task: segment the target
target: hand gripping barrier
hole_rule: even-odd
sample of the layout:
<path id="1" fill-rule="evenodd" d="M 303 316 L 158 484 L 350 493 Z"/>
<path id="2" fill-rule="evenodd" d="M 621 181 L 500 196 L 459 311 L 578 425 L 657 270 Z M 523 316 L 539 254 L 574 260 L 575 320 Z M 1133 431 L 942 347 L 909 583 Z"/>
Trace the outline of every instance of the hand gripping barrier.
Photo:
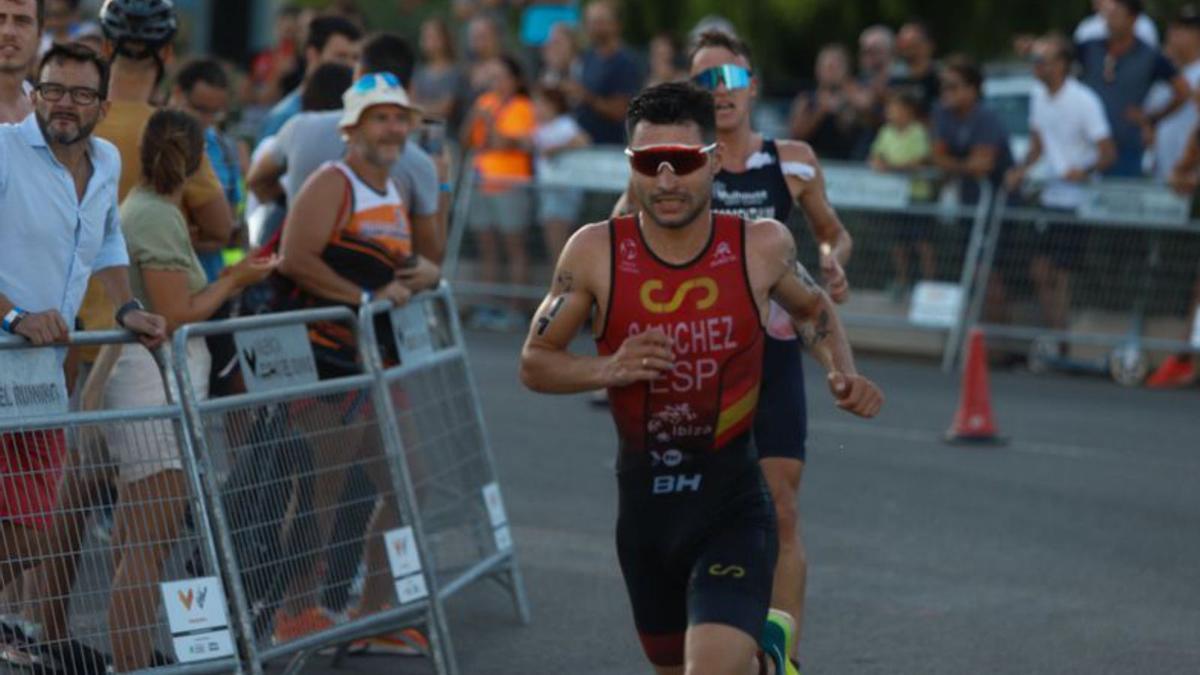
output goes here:
<path id="1" fill-rule="evenodd" d="M 103 347 L 79 405 L 69 403 L 63 373 L 64 346 L 34 347 L 20 338 L 0 338 L 0 605 L 3 611 L 0 657 L 7 666 L 45 673 L 82 674 L 113 672 L 193 673 L 241 672 L 214 540 L 196 465 L 195 447 L 185 429 L 184 413 L 164 347 L 152 354 L 124 332 L 72 333 L 70 345 Z M 187 363 L 188 345 L 182 342 L 181 360 Z"/>
<path id="2" fill-rule="evenodd" d="M 316 651 L 336 645 L 369 646 L 380 641 L 418 648 L 429 656 L 437 673 L 451 675 L 457 672 L 436 582 L 414 500 L 403 447 L 391 413 L 393 408 L 369 349 L 362 349 L 364 335 L 349 308 L 336 307 L 185 326 L 175 336 L 177 346 L 196 336 L 232 335 L 248 393 L 203 401 L 178 358 L 174 367 L 183 375 L 184 406 L 203 461 L 201 466 L 225 576 L 247 659 L 259 673 L 265 661 L 290 657 L 287 672 L 297 672 Z M 342 360 L 316 357 L 309 339 L 326 340 L 332 335 L 350 350 Z M 368 356 L 357 364 L 353 345 Z M 419 625 L 421 632 L 400 629 Z"/>

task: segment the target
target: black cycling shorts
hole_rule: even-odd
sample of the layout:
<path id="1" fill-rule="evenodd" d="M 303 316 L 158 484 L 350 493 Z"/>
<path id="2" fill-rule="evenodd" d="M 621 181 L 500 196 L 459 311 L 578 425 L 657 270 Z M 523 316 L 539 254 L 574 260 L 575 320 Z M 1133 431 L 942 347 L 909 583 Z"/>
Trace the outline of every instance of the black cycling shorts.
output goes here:
<path id="1" fill-rule="evenodd" d="M 688 626 L 714 622 L 742 630 L 758 641 L 769 609 L 778 546 L 774 510 L 750 442 L 743 440 L 705 457 L 682 455 L 623 455 L 618 476 L 620 504 L 617 528 L 618 555 L 644 651 L 651 662 L 662 668 L 684 664 L 684 639 Z"/>
<path id="2" fill-rule="evenodd" d="M 760 458 L 778 458 L 795 459 L 802 462 L 806 460 L 807 420 L 806 395 L 799 340 L 780 340 L 768 335 L 765 340 L 763 370 L 758 407 L 754 424 L 754 440 Z"/>

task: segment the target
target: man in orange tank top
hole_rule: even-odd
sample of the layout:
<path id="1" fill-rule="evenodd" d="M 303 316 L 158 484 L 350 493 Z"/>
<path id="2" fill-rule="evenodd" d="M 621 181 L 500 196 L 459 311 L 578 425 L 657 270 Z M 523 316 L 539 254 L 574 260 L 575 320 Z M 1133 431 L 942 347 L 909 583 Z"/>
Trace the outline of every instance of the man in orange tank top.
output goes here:
<path id="1" fill-rule="evenodd" d="M 573 236 L 560 258 L 553 287 L 538 311 L 522 353 L 521 376 L 527 387 L 542 393 L 572 393 L 608 388 L 618 435 L 618 553 L 643 649 L 659 675 L 699 672 L 738 675 L 797 673 L 788 656 L 794 645 L 794 622 L 788 613 L 769 609 L 777 543 L 774 511 L 749 433 L 757 403 L 768 302 L 773 300 L 787 311 L 806 345 L 829 371 L 829 387 L 839 407 L 862 417 L 874 417 L 884 403 L 881 391 L 858 372 L 832 301 L 796 259 L 795 241 L 781 222 L 712 214 L 712 179 L 721 168 L 712 95 L 689 84 L 671 83 L 647 89 L 631 103 L 627 119 L 634 196 L 645 207 L 640 215 L 585 226 Z M 590 316 L 600 356 L 570 354 L 567 346 Z"/>

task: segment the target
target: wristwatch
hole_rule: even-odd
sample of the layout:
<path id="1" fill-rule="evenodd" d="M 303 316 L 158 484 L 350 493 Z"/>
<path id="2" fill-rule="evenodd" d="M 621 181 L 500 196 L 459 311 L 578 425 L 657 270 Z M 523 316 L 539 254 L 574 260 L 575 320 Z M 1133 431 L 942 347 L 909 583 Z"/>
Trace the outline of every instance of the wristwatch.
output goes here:
<path id="1" fill-rule="evenodd" d="M 124 328 L 123 320 L 128 313 L 132 311 L 144 311 L 145 309 L 144 305 L 136 298 L 121 306 L 115 313 L 115 323 L 120 327 Z"/>
<path id="2" fill-rule="evenodd" d="M 18 307 L 14 306 L 4 317 L 0 326 L 6 333 L 14 334 L 17 326 L 26 315 L 25 311 Z"/>

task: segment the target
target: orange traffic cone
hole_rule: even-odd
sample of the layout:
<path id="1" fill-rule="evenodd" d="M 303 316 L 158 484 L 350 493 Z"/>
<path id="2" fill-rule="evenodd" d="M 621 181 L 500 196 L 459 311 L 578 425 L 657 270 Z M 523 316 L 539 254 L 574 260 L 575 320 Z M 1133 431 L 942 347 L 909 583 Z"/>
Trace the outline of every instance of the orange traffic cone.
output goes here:
<path id="1" fill-rule="evenodd" d="M 969 338 L 966 367 L 963 375 L 959 406 L 951 427 L 946 434 L 946 441 L 952 443 L 995 444 L 1006 442 L 998 434 L 991 407 L 986 353 L 983 332 L 978 329 L 972 329 Z"/>

